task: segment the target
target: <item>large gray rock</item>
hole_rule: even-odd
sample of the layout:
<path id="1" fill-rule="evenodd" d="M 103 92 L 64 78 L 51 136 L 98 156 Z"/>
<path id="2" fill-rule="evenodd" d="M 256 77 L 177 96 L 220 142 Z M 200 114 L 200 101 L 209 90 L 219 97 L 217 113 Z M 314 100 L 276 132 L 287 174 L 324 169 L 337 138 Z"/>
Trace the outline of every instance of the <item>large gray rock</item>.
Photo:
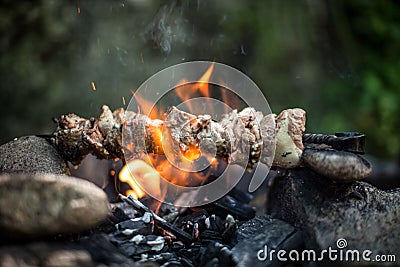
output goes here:
<path id="1" fill-rule="evenodd" d="M 281 178 L 275 186 L 275 190 L 272 191 L 270 207 L 271 214 L 275 217 L 286 221 L 305 232 L 306 247 L 320 250 L 329 248 L 338 249 L 337 243 L 338 239 L 346 239 L 347 245 L 344 249 L 361 251 L 372 250 L 371 258 L 378 254 L 396 254 L 396 259 L 400 259 L 400 189 L 384 191 L 364 182 L 355 182 L 347 184 L 337 184 L 306 169 L 292 170 L 286 176 Z M 340 246 L 344 245 L 343 241 Z"/>
<path id="2" fill-rule="evenodd" d="M 65 174 L 69 174 L 69 169 L 65 161 L 53 146 L 43 138 L 35 136 L 25 136 L 13 140 L 0 146 L 0 173 L 13 173 L 17 172 L 30 173 L 42 173 Z"/>
<path id="3" fill-rule="evenodd" d="M 85 180 L 62 175 L 38 174 L 4 174 L 0 176 L 0 236 L 8 236 L 9 238 L 30 237 L 46 236 L 61 233 L 73 233 L 88 229 L 94 226 L 105 218 L 109 212 L 109 203 L 106 195 L 103 190 L 92 183 Z"/>

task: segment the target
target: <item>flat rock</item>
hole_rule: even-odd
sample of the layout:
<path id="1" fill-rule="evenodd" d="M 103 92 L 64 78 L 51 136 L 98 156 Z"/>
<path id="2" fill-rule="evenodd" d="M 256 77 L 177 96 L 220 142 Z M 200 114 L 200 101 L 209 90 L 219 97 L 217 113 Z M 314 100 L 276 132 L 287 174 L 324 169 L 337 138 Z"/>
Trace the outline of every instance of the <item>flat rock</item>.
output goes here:
<path id="1" fill-rule="evenodd" d="M 14 173 L 18 172 L 29 173 L 41 173 L 64 174 L 69 174 L 69 170 L 68 165 L 53 146 L 43 138 L 35 136 L 25 136 L 13 140 L 0 146 L 0 173 Z"/>
<path id="2" fill-rule="evenodd" d="M 68 266 L 75 267 L 82 266 L 86 267 L 95 266 L 144 266 L 134 263 L 131 259 L 119 252 L 117 248 L 113 246 L 104 234 L 85 237 L 75 242 L 61 241 L 32 241 L 21 244 L 4 245 L 0 247 L 0 266 L 36 266 L 53 267 L 60 266 L 64 267 Z"/>
<path id="3" fill-rule="evenodd" d="M 271 200 L 269 208 L 273 216 L 288 222 L 297 228 L 302 229 L 305 235 L 306 247 L 321 250 L 330 247 L 334 249 L 339 248 L 337 243 L 339 239 L 345 239 L 346 244 L 343 250 L 357 250 L 361 252 L 368 250 L 372 251 L 371 259 L 378 254 L 384 255 L 394 254 L 396 259 L 400 259 L 400 189 L 384 191 L 364 182 L 354 182 L 346 184 L 337 184 L 324 177 L 318 175 L 307 169 L 292 170 L 284 177 L 280 178 L 271 193 Z M 356 264 L 367 264 L 365 262 Z"/>
<path id="4" fill-rule="evenodd" d="M 71 244 L 65 244 L 53 242 L 49 243 L 39 242 L 22 245 L 13 245 L 0 247 L 0 266 L 33 266 L 56 267 L 74 267 L 95 266 L 90 254 L 79 246 Z"/>
<path id="5" fill-rule="evenodd" d="M 65 267 L 79 267 L 102 266 L 127 267 L 154 266 L 152 265 L 145 265 L 133 262 L 133 260 L 122 254 L 110 241 L 105 234 L 93 234 L 82 238 L 73 242 L 62 240 L 57 241 L 53 240 L 41 241 L 30 241 L 22 243 L 17 243 L 0 246 L 0 266 L 14 267 L 21 266 Z"/>
<path id="6" fill-rule="evenodd" d="M 105 218 L 109 212 L 109 205 L 107 197 L 103 190 L 92 183 L 84 180 L 64 175 L 38 174 L 4 174 L 0 176 L 0 235 L 11 238 L 32 237 L 47 236 L 62 233 L 73 233 L 82 231 L 93 227 Z"/>

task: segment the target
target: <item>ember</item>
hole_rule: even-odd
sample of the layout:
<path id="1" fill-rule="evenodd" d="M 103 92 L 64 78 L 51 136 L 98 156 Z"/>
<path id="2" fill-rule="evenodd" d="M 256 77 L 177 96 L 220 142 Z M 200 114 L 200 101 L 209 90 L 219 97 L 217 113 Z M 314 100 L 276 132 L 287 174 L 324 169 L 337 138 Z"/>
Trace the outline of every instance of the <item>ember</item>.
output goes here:
<path id="1" fill-rule="evenodd" d="M 96 91 L 96 89 L 94 81 L 91 82 L 91 87 L 93 91 Z"/>
<path id="2" fill-rule="evenodd" d="M 134 218 L 130 215 L 125 215 L 124 220 L 116 224 L 117 231 L 110 233 L 110 240 L 119 247 L 124 253 L 141 262 L 175 262 L 187 266 L 202 266 L 209 262 L 219 258 L 223 259 L 219 266 L 230 266 L 234 264 L 230 251 L 230 247 L 236 243 L 236 220 L 229 214 L 224 220 L 214 214 L 210 215 L 204 210 L 197 211 L 179 219 L 175 224 L 171 224 L 155 214 L 139 201 L 132 197 L 121 196 L 121 199 L 136 211 Z M 214 255 L 210 258 L 206 251 L 208 251 Z M 142 257 L 143 252 L 147 254 L 146 258 Z M 122 206 L 118 206 L 117 210 L 121 210 Z M 130 210 L 126 206 L 122 210 Z M 220 254 L 221 250 L 225 252 Z M 126 214 L 133 214 L 129 212 Z"/>

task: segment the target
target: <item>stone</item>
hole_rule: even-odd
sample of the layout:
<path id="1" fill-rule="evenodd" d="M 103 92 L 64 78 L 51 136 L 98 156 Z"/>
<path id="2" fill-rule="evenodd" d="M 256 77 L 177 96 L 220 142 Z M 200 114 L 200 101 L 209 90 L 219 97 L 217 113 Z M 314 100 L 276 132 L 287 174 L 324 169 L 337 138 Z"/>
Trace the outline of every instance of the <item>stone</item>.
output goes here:
<path id="1" fill-rule="evenodd" d="M 237 234 L 238 243 L 233 247 L 232 251 L 233 257 L 238 267 L 245 267 L 250 266 L 254 267 L 275 266 L 281 266 L 282 264 L 275 256 L 271 260 L 268 258 L 264 260 L 262 258 L 269 255 L 268 251 L 274 250 L 278 251 L 282 249 L 288 251 L 301 248 L 303 244 L 301 232 L 299 232 L 291 225 L 281 220 L 273 218 L 267 214 L 262 216 L 258 216 L 245 223 L 238 229 Z M 257 258 L 259 254 L 261 259 Z M 266 245 L 268 249 L 264 249 Z M 261 249 L 262 253 L 258 253 Z M 265 251 L 267 251 L 267 255 L 265 255 Z"/>
<path id="2" fill-rule="evenodd" d="M 106 218 L 109 213 L 109 205 L 107 197 L 103 190 L 92 183 L 85 180 L 64 175 L 38 174 L 4 174 L 0 176 L 0 235 L 10 238 L 17 238 L 36 237 L 53 235 L 63 233 L 74 233 L 89 229 L 93 227 Z"/>
<path id="3" fill-rule="evenodd" d="M 160 266 L 157 264 L 135 262 L 131 259 L 120 252 L 118 248 L 111 243 L 106 234 L 93 234 L 89 236 L 84 236 L 73 242 L 65 240 L 28 241 L 11 244 L 4 244 L 0 245 L 0 266 L 9 267 L 17 267 L 21 266 L 32 267 L 40 266 L 49 267 L 56 267 L 60 266 L 65 267 L 76 267 L 83 266 L 88 267 L 92 266 L 129 267 L 142 267 Z"/>
<path id="4" fill-rule="evenodd" d="M 309 170 L 304 168 L 289 171 L 287 175 L 280 178 L 271 193 L 269 208 L 272 215 L 293 225 L 304 232 L 306 247 L 320 250 L 329 248 L 338 249 L 343 243 L 347 245 L 344 249 L 361 251 L 372 250 L 372 256 L 379 254 L 384 255 L 394 254 L 397 260 L 400 256 L 400 189 L 386 190 L 381 190 L 365 182 L 356 181 L 351 183 L 336 183 Z M 338 240 L 343 241 L 340 245 Z"/>
<path id="5" fill-rule="evenodd" d="M 24 136 L 13 140 L 0 146 L 0 173 L 41 173 L 64 174 L 69 174 L 70 172 L 67 163 L 50 143 L 43 138 L 35 136 Z"/>
<path id="6" fill-rule="evenodd" d="M 12 267 L 17 266 L 26 266 L 63 267 L 86 267 L 95 266 L 90 253 L 80 246 L 70 243 L 69 244 L 60 242 L 35 242 L 22 245 L 16 244 L 0 247 L 0 266 L 8 266 Z"/>
<path id="7" fill-rule="evenodd" d="M 312 170 L 324 177 L 328 177 L 337 182 L 350 182 L 360 180 L 368 176 L 372 171 L 372 165 L 365 159 L 357 154 L 345 151 L 339 151 L 328 149 L 319 149 L 307 148 L 303 150 L 302 158 L 303 164 Z"/>

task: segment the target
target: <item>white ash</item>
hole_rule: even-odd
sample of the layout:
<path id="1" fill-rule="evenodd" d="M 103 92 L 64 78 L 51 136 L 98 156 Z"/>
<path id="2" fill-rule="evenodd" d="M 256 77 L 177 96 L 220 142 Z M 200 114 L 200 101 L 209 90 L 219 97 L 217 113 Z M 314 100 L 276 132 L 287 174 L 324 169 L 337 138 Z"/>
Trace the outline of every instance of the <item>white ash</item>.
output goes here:
<path id="1" fill-rule="evenodd" d="M 142 217 L 142 220 L 146 223 L 150 223 L 152 215 L 150 212 L 145 212 Z"/>
<path id="2" fill-rule="evenodd" d="M 137 245 L 139 245 L 141 241 L 145 240 L 145 236 L 141 235 L 136 235 L 130 239 L 130 242 L 133 242 Z"/>

